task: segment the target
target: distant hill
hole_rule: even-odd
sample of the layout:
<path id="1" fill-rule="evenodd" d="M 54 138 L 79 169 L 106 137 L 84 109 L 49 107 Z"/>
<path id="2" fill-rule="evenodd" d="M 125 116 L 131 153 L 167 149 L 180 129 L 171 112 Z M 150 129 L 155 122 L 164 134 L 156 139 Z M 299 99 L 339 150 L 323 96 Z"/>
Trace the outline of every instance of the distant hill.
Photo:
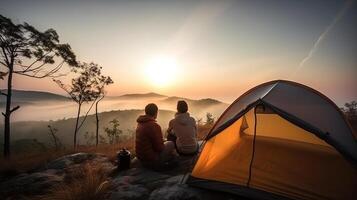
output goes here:
<path id="1" fill-rule="evenodd" d="M 107 98 L 114 99 L 127 99 L 125 100 L 132 99 L 137 99 L 154 98 L 163 98 L 167 97 L 167 96 L 151 92 L 150 93 L 138 94 L 127 94 L 119 96 L 111 96 Z"/>
<path id="2" fill-rule="evenodd" d="M 67 101 L 70 99 L 69 98 L 64 96 L 48 92 L 36 91 L 15 90 L 14 90 L 12 92 L 12 101 L 13 103 L 24 104 L 30 104 L 35 102 L 44 101 Z M 4 105 L 5 103 L 5 96 L 1 95 L 0 100 L 0 105 Z M 5 93 L 8 91 L 6 90 L 2 90 L 0 91 Z"/>
<path id="3" fill-rule="evenodd" d="M 114 110 L 119 110 L 142 109 L 149 103 L 156 103 L 161 110 L 168 110 L 176 112 L 176 105 L 178 100 L 185 100 L 189 106 L 189 112 L 197 119 L 205 117 L 206 113 L 212 113 L 216 118 L 227 108 L 228 104 L 209 98 L 197 100 L 182 97 L 161 95 L 161 94 L 150 92 L 152 93 L 136 94 L 127 94 L 120 96 L 106 96 L 100 104 L 99 112 Z M 13 106 L 20 105 L 20 109 L 13 114 L 13 121 L 44 120 L 44 121 L 61 119 L 63 118 L 74 117 L 76 113 L 76 104 L 68 98 L 64 96 L 47 92 L 35 91 L 14 90 L 12 102 Z M 5 105 L 5 100 L 4 96 L 0 96 L 0 110 L 3 110 Z M 89 107 L 91 103 L 83 105 L 82 112 L 85 112 Z M 94 112 L 93 108 L 90 114 Z"/>
<path id="4" fill-rule="evenodd" d="M 51 144 L 51 137 L 49 133 L 48 125 L 50 125 L 54 128 L 58 129 L 58 136 L 62 143 L 66 145 L 71 145 L 73 141 L 73 131 L 75 123 L 75 118 L 71 118 L 67 119 L 63 119 L 54 121 L 27 121 L 13 122 L 11 125 L 12 134 L 11 141 L 26 139 L 35 139 L 39 142 L 47 145 Z M 100 122 L 100 128 L 99 130 L 100 134 L 105 135 L 104 129 L 110 126 L 109 122 L 114 119 L 117 119 L 120 124 L 119 130 L 120 128 L 123 132 L 123 137 L 131 137 L 136 127 L 136 120 L 138 116 L 143 114 L 145 112 L 142 110 L 116 110 L 114 111 L 104 112 L 99 114 Z M 86 144 L 87 140 L 85 137 L 85 133 L 87 132 L 92 136 L 95 132 L 95 115 L 89 115 L 87 119 L 81 128 L 78 134 L 78 140 L 80 144 Z M 160 110 L 157 120 L 163 129 L 167 128 L 169 120 L 171 120 L 174 116 L 174 111 Z M 3 138 L 3 124 L 0 124 L 0 138 Z"/>
<path id="5" fill-rule="evenodd" d="M 182 100 L 186 101 L 187 103 L 192 105 L 193 106 L 211 106 L 213 105 L 226 104 L 224 103 L 214 99 L 209 98 L 197 100 L 195 100 L 187 98 L 172 96 L 174 97 L 168 97 L 162 100 L 162 102 L 167 103 L 177 103 L 177 101 Z"/>

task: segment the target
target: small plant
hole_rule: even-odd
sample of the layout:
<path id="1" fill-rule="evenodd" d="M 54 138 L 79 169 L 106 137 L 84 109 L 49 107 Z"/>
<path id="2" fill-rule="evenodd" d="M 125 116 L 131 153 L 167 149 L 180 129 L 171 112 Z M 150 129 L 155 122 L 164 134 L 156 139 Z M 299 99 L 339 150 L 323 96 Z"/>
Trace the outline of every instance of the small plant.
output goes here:
<path id="1" fill-rule="evenodd" d="M 58 151 L 62 146 L 62 144 L 57 135 L 58 131 L 58 129 L 56 128 L 54 128 L 50 125 L 48 125 L 49 131 L 49 135 L 51 136 L 52 142 L 54 145 L 56 151 Z"/>
<path id="2" fill-rule="evenodd" d="M 112 128 L 105 128 L 105 132 L 107 133 L 108 141 L 109 139 L 109 144 L 118 144 L 119 142 L 119 137 L 122 133 L 123 131 L 119 129 L 119 127 L 120 125 L 118 120 L 117 119 L 113 119 L 113 120 L 109 122 L 112 126 Z"/>
<path id="3" fill-rule="evenodd" d="M 206 125 L 213 125 L 215 121 L 214 117 L 213 117 L 212 113 L 207 113 L 206 116 Z"/>
<path id="4" fill-rule="evenodd" d="M 88 146 L 92 145 L 94 140 L 95 140 L 95 137 L 93 133 L 89 133 L 87 130 L 84 135 L 85 140 L 86 138 L 86 143 Z"/>

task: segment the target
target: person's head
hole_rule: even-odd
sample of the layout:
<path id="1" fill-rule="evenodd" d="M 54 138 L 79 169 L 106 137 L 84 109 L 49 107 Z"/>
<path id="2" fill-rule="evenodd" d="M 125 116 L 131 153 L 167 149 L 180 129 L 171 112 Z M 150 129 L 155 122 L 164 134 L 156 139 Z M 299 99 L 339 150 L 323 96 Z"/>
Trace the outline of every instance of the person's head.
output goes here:
<path id="1" fill-rule="evenodd" d="M 177 105 L 177 109 L 178 113 L 186 113 L 188 110 L 188 105 L 185 101 L 181 100 L 179 101 L 178 101 Z"/>
<path id="2" fill-rule="evenodd" d="M 158 108 L 156 104 L 152 103 L 148 104 L 145 108 L 145 114 L 154 118 L 156 118 L 158 113 Z"/>

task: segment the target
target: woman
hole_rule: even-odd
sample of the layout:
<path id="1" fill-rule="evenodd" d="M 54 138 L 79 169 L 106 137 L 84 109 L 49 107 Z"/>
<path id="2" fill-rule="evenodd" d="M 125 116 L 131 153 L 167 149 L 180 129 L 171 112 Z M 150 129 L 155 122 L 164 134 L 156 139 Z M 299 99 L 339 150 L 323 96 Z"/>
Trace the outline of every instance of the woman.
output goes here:
<path id="1" fill-rule="evenodd" d="M 176 136 L 176 139 L 175 144 L 177 152 L 181 155 L 192 155 L 196 154 L 198 150 L 197 137 L 197 129 L 196 122 L 194 118 L 190 117 L 190 114 L 186 111 L 188 111 L 188 106 L 186 102 L 184 101 L 178 101 L 177 106 L 177 113 L 175 114 L 175 118 L 173 119 L 169 122 L 168 135 L 172 135 Z"/>

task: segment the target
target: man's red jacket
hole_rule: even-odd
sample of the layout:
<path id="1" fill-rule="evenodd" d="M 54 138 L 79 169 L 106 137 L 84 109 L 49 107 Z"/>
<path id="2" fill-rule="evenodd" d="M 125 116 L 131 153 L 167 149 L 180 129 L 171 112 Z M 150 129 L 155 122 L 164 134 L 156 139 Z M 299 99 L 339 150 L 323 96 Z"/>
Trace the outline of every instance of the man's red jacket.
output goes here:
<path id="1" fill-rule="evenodd" d="M 159 159 L 160 152 L 164 149 L 163 137 L 160 125 L 158 124 L 154 118 L 146 115 L 143 115 L 138 117 L 137 121 L 138 123 L 136 131 L 136 135 L 135 148 L 137 158 L 142 161 L 146 162 L 155 161 Z"/>

